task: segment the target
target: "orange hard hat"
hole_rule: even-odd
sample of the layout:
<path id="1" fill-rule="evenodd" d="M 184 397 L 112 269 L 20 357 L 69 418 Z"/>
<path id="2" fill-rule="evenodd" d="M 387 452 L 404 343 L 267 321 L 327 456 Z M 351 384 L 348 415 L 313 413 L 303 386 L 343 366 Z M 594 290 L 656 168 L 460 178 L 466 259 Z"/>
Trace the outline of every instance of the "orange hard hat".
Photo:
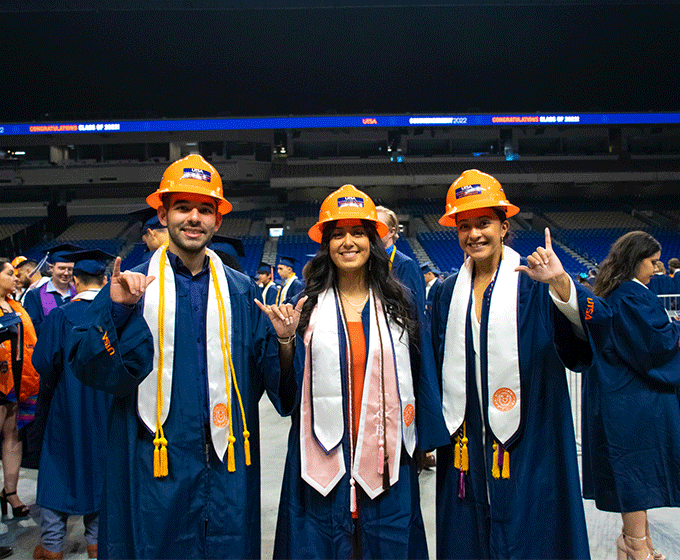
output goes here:
<path id="1" fill-rule="evenodd" d="M 453 182 L 448 191 L 446 201 L 446 212 L 439 220 L 440 225 L 456 227 L 455 215 L 458 213 L 481 208 L 489 208 L 496 207 L 505 212 L 506 218 L 518 213 L 520 209 L 508 201 L 501 185 L 498 180 L 492 176 L 474 169 L 465 171 Z"/>
<path id="2" fill-rule="evenodd" d="M 165 170 L 158 189 L 146 198 L 147 203 L 153 208 L 158 209 L 163 203 L 162 198 L 165 193 L 189 193 L 203 195 L 214 198 L 217 202 L 218 206 L 217 210 L 219 214 L 223 215 L 231 211 L 232 205 L 224 198 L 223 193 L 222 181 L 219 172 L 199 154 L 191 154 L 173 163 Z"/>
<path id="3" fill-rule="evenodd" d="M 27 257 L 23 256 L 24 255 L 19 255 L 12 259 L 11 263 L 10 263 L 13 268 L 17 268 L 20 264 L 28 260 Z"/>
<path id="4" fill-rule="evenodd" d="M 378 220 L 376 206 L 370 197 L 352 185 L 347 184 L 339 188 L 326 198 L 321 206 L 318 222 L 308 230 L 309 238 L 321 244 L 323 233 L 323 227 L 328 222 L 346 219 L 358 219 L 371 221 L 375 223 L 378 234 L 382 239 L 389 231 L 389 226 Z"/>

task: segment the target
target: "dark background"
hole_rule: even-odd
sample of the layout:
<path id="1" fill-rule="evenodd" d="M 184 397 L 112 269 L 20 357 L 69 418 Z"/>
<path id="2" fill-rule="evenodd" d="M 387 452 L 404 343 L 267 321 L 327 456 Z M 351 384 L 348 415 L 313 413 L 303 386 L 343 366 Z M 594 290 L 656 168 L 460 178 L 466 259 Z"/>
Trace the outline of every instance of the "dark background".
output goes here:
<path id="1" fill-rule="evenodd" d="M 0 27 L 2 66 L 0 82 L 0 122 L 38 121 L 92 117 L 120 118 L 391 113 L 581 112 L 680 111 L 678 84 L 680 61 L 680 6 L 678 2 L 574 1 L 465 1 L 434 4 L 425 2 L 222 1 L 210 0 L 152 2 L 3 1 L 0 7 Z"/>

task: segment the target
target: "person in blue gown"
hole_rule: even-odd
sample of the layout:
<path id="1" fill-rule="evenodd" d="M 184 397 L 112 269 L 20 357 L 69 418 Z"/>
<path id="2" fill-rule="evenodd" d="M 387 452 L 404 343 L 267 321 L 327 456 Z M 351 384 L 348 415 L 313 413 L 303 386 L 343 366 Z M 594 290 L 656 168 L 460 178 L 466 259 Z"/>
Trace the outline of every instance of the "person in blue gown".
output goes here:
<path id="1" fill-rule="evenodd" d="M 102 496 L 106 463 L 106 434 L 111 395 L 86 386 L 77 379 L 67 362 L 70 346 L 70 338 L 73 327 L 86 321 L 89 305 L 106 281 L 105 274 L 106 260 L 112 260 L 113 256 L 98 250 L 70 254 L 67 258 L 74 263 L 73 273 L 76 292 L 74 300 L 50 313 L 43 325 L 43 330 L 34 350 L 32 360 L 35 368 L 40 374 L 40 390 L 36 414 L 36 423 L 42 418 L 46 419 L 37 485 L 37 503 L 41 508 L 41 544 L 37 545 L 33 555 L 34 559 L 56 558 L 63 550 L 68 515 L 83 515 L 88 557 L 97 558 L 98 519 Z"/>
<path id="2" fill-rule="evenodd" d="M 459 243 L 468 257 L 459 272 L 444 281 L 433 301 L 432 332 L 442 391 L 442 404 L 452 443 L 438 449 L 436 514 L 437 558 L 501 558 L 505 559 L 590 558 L 578 470 L 574 430 L 565 367 L 577 371 L 588 367 L 611 327 L 609 306 L 570 279 L 552 249 L 549 230 L 545 230 L 545 245 L 524 259 L 503 243 L 510 225 L 506 218 L 520 211 L 507 200 L 498 180 L 476 170 L 467 170 L 450 186 L 445 213 L 439 223 L 457 227 Z"/>
<path id="3" fill-rule="evenodd" d="M 653 275 L 654 265 L 660 257 L 661 246 L 649 233 L 634 231 L 626 234 L 614 243 L 606 260 L 601 264 L 594 290 L 595 294 L 605 298 L 613 312 L 612 331 L 602 354 L 583 378 L 583 467 L 584 497 L 594 499 L 597 509 L 622 513 L 623 530 L 616 540 L 619 556 L 638 560 L 653 556 L 657 560 L 664 556 L 654 550 L 647 521 L 647 509 L 680 506 L 680 407 L 678 401 L 680 382 L 680 323 L 670 320 L 660 299 L 646 286 Z"/>
<path id="4" fill-rule="evenodd" d="M 260 466 L 258 402 L 265 389 L 280 412 L 287 413 L 285 400 L 278 393 L 281 372 L 286 373 L 292 366 L 292 356 L 277 340 L 271 323 L 255 304 L 260 290 L 250 278 L 223 265 L 207 245 L 231 206 L 222 195 L 222 184 L 217 170 L 197 154 L 176 161 L 166 170 L 158 190 L 146 199 L 169 230 L 169 246 L 159 248 L 148 262 L 131 272 L 120 273 L 120 258 L 115 261 L 111 280 L 89 306 L 90 322 L 74 329 L 70 365 L 84 383 L 112 393 L 104 498 L 101 513 L 98 558 L 258 558 L 260 554 Z"/>
<path id="5" fill-rule="evenodd" d="M 297 295 L 304 290 L 304 284 L 297 276 L 294 270 L 297 259 L 291 256 L 281 255 L 277 267 L 277 271 L 283 282 L 275 300 L 276 305 L 288 303 Z"/>
<path id="6" fill-rule="evenodd" d="M 439 277 L 441 273 L 437 267 L 432 262 L 425 262 L 420 267 L 425 283 L 425 290 L 426 302 L 425 311 L 427 320 L 431 322 L 432 304 L 434 297 L 442 282 Z"/>
<path id="7" fill-rule="evenodd" d="M 34 325 L 36 335 L 40 337 L 41 325 L 52 310 L 63 305 L 71 300 L 75 295 L 75 289 L 72 284 L 73 263 L 66 260 L 65 255 L 84 249 L 71 244 L 62 244 L 49 249 L 47 259 L 49 264 L 50 280 L 38 288 L 28 291 L 24 299 L 24 307 L 28 313 Z"/>
<path id="8" fill-rule="evenodd" d="M 262 300 L 267 305 L 275 304 L 280 288 L 273 280 L 273 267 L 267 263 L 261 261 L 257 271 L 257 278 L 262 287 Z"/>
<path id="9" fill-rule="evenodd" d="M 296 406 L 293 412 L 275 537 L 274 558 L 428 558 L 428 551 L 420 505 L 416 458 L 417 449 L 430 449 L 449 441 L 439 403 L 439 394 L 427 331 L 421 331 L 411 299 L 389 273 L 389 261 L 379 238 L 388 229 L 378 219 L 371 198 L 349 184 L 329 196 L 322 204 L 319 221 L 309 232 L 311 238 L 322 245 L 310 263 L 301 318 L 294 314 L 294 323 L 298 328 L 296 355 Z M 378 417 L 367 411 L 381 399 L 375 380 L 378 353 L 384 368 L 386 415 L 381 416 L 395 431 L 394 440 Z M 390 328 L 378 326 L 381 314 L 395 322 Z M 376 432 L 389 434 L 383 438 L 371 440 Z M 390 387 L 397 377 L 399 390 Z"/>
<path id="10" fill-rule="evenodd" d="M 397 249 L 396 245 L 396 241 L 399 237 L 399 223 L 396 214 L 391 210 L 383 206 L 377 206 L 378 218 L 389 227 L 389 231 L 382 239 L 383 244 L 390 260 L 390 270 L 399 281 L 410 290 L 413 300 L 417 307 L 419 317 L 425 317 L 425 284 L 422 272 L 419 267 L 418 263 Z"/>

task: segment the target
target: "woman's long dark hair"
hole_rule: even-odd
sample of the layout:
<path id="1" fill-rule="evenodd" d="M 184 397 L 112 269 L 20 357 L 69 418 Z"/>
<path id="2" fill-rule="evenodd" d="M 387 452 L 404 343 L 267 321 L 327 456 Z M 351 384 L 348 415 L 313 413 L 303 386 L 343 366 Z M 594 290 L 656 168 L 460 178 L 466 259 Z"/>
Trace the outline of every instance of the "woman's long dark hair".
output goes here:
<path id="1" fill-rule="evenodd" d="M 648 258 L 661 251 L 661 245 L 651 234 L 641 231 L 633 231 L 622 236 L 613 244 L 607 257 L 602 263 L 597 274 L 594 290 L 595 295 L 605 298 L 613 292 L 622 282 L 632 280 L 635 276 L 638 266 L 644 259 Z"/>
<path id="2" fill-rule="evenodd" d="M 415 304 L 411 305 L 404 292 L 404 288 L 390 273 L 390 262 L 374 223 L 367 220 L 361 220 L 369 240 L 370 250 L 367 266 L 367 282 L 369 287 L 381 302 L 386 313 L 400 327 L 408 331 L 410 340 L 417 343 L 419 323 L 416 319 Z M 337 222 L 333 220 L 324 226 L 321 245 L 317 253 L 309 263 L 309 269 L 305 294 L 308 298 L 303 307 L 298 328 L 298 332 L 303 336 L 307 328 L 312 311 L 317 303 L 319 294 L 332 287 L 337 287 L 337 269 L 330 256 L 329 249 L 330 239 Z"/>

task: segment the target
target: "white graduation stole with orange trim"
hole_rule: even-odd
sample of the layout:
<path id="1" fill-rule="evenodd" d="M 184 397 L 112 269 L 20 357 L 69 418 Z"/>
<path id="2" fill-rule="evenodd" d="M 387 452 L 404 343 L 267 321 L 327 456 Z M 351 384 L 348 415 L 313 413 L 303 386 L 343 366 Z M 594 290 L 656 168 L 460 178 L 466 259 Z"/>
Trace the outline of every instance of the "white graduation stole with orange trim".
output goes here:
<path id="1" fill-rule="evenodd" d="M 245 425 L 245 415 L 237 384 L 231 356 L 232 325 L 229 289 L 222 262 L 212 250 L 206 248 L 206 254 L 209 258 L 210 274 L 206 321 L 206 340 L 211 436 L 216 455 L 224 462 L 225 451 L 230 450 L 229 471 L 233 470 L 233 451 L 232 392 L 232 380 L 243 418 L 246 453 L 246 464 L 250 464 L 247 429 Z M 167 444 L 161 430 L 170 410 L 174 357 L 176 310 L 176 296 L 175 277 L 164 245 L 156 251 L 149 262 L 148 275 L 158 279 L 149 285 L 144 296 L 143 315 L 152 334 L 154 345 L 153 370 L 138 387 L 138 415 L 150 431 L 157 434 L 156 439 L 162 439 Z"/>
<path id="2" fill-rule="evenodd" d="M 519 273 L 514 270 L 520 263 L 520 255 L 509 247 L 504 247 L 503 254 L 492 291 L 486 328 L 487 336 L 487 390 L 488 405 L 487 409 L 489 426 L 497 440 L 505 445 L 520 428 L 521 416 L 521 404 L 518 327 Z M 465 339 L 472 285 L 473 260 L 468 257 L 458 274 L 450 304 L 445 337 L 442 373 L 443 412 L 449 433 L 453 435 L 459 430 L 465 418 L 466 402 L 466 354 L 469 345 Z"/>

